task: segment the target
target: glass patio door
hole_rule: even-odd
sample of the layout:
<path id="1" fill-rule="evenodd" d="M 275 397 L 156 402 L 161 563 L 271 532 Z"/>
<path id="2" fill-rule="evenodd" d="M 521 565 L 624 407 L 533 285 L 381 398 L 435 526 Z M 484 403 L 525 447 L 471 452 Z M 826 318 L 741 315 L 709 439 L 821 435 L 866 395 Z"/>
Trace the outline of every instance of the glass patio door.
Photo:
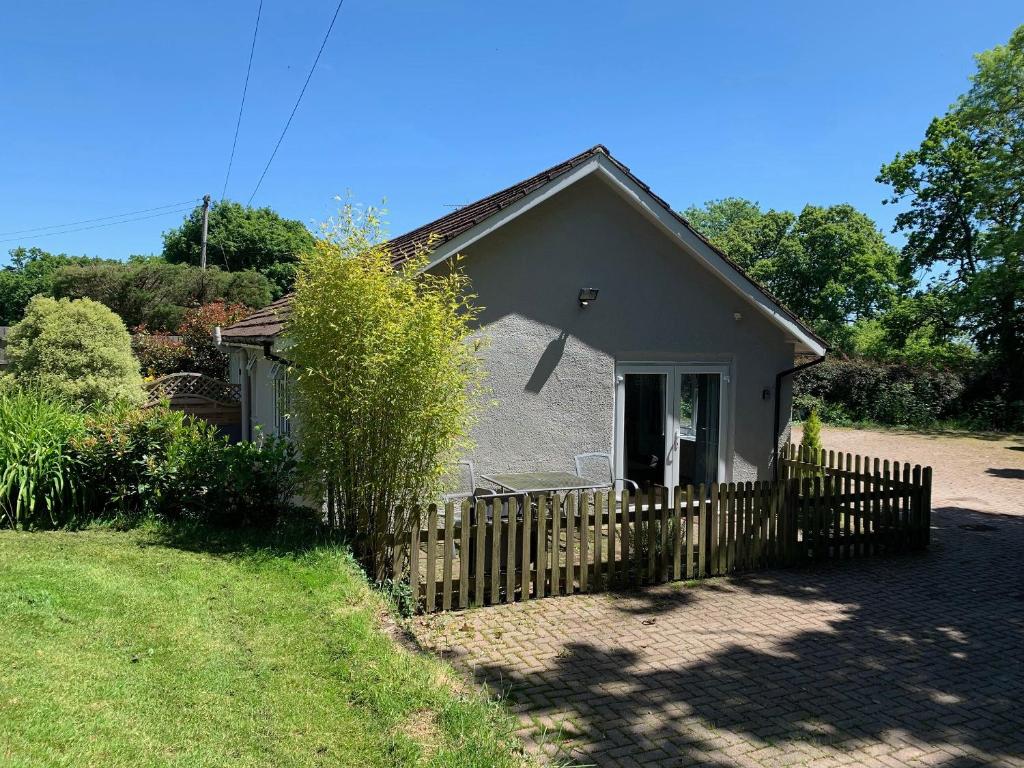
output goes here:
<path id="1" fill-rule="evenodd" d="M 728 367 L 723 365 L 654 365 L 633 364 L 619 366 L 616 411 L 616 476 L 632 480 L 643 490 L 655 485 L 675 486 L 723 481 L 725 477 L 726 391 L 729 382 Z"/>

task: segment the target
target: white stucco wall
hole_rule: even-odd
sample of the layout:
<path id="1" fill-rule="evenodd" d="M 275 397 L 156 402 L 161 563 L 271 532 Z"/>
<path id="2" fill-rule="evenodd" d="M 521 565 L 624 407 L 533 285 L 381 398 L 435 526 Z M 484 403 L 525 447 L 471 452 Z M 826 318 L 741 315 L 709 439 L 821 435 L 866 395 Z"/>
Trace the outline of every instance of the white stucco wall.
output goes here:
<path id="1" fill-rule="evenodd" d="M 725 479 L 750 480 L 768 476 L 772 451 L 774 401 L 761 398 L 763 389 L 774 389 L 775 374 L 793 364 L 793 347 L 779 329 L 623 200 L 601 178 L 591 175 L 468 248 L 463 264 L 483 307 L 480 332 L 490 340 L 483 354 L 493 396 L 498 405 L 484 411 L 473 434 L 477 447 L 473 456 L 478 472 L 572 469 L 574 454 L 591 451 L 613 451 L 616 362 L 728 362 L 731 366 L 731 434 L 727 436 L 734 457 Z M 587 286 L 600 290 L 599 299 L 585 310 L 577 305 L 578 290 Z M 783 428 L 789 420 L 788 386 L 782 404 Z"/>
<path id="2" fill-rule="evenodd" d="M 470 277 L 481 311 L 479 333 L 489 339 L 483 353 L 491 395 L 498 404 L 484 410 L 472 435 L 477 446 L 472 456 L 478 473 L 573 468 L 573 456 L 590 451 L 614 452 L 616 364 L 633 362 L 728 363 L 731 367 L 727 467 L 725 480 L 744 481 L 770 477 L 776 373 L 793 365 L 793 345 L 780 329 L 632 207 L 599 176 L 587 177 L 468 248 L 461 264 Z M 260 349 L 233 350 L 232 380 L 240 381 L 244 353 L 258 358 L 250 371 L 253 423 L 274 434 L 273 362 L 264 358 Z M 791 387 L 787 379 L 781 394 L 782 433 L 788 436 Z M 576 297 L 582 287 L 598 288 L 599 299 L 584 310 Z M 761 397 L 764 389 L 772 390 L 769 400 Z"/>

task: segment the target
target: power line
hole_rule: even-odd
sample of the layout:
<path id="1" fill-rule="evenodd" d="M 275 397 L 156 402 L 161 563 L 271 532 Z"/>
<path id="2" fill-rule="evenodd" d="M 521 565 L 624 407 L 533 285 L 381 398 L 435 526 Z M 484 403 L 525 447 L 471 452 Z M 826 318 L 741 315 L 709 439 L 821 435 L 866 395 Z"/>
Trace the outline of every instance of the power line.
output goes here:
<path id="1" fill-rule="evenodd" d="M 332 31 L 344 0 L 339 0 L 330 24 L 311 68 L 283 130 L 265 167 L 246 205 L 251 204 L 263 181 L 269 168 L 275 157 L 302 99 Z"/>
<path id="2" fill-rule="evenodd" d="M 263 0 L 260 0 L 252 40 L 241 100 L 230 156 L 225 179 L 222 191 L 221 200 L 224 200 L 234 158 L 247 91 L 248 84 L 250 77 L 255 47 L 262 9 Z"/>
<path id="3" fill-rule="evenodd" d="M 82 227 L 51 232 L 45 232 L 37 235 L 33 235 L 28 239 L 35 239 L 57 235 L 61 235 L 139 221 L 168 215 L 184 213 L 193 210 L 192 201 L 189 201 L 189 204 L 182 208 L 174 210 L 169 210 L 138 217 L 130 218 Z M 0 243 L 17 241 L 25 239 L 22 237 L 11 237 L 13 238 L 0 239 Z"/>
<path id="4" fill-rule="evenodd" d="M 186 201 L 170 204 L 113 215 L 40 227 L 14 231 L 0 232 L 0 236 L 17 235 L 45 231 L 43 230 L 58 229 L 100 221 L 104 221 L 170 208 L 175 208 L 199 202 L 202 198 L 195 198 Z"/>

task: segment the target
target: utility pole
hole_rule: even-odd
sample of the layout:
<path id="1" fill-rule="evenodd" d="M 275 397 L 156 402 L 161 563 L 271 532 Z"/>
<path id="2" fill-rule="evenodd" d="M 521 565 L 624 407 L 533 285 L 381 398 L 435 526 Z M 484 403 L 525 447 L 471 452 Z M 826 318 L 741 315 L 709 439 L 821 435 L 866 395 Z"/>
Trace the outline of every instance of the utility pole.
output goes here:
<path id="1" fill-rule="evenodd" d="M 201 256 L 200 263 L 201 269 L 206 270 L 207 252 L 208 218 L 211 199 L 210 195 L 206 194 L 203 198 L 202 240 L 201 241 Z"/>

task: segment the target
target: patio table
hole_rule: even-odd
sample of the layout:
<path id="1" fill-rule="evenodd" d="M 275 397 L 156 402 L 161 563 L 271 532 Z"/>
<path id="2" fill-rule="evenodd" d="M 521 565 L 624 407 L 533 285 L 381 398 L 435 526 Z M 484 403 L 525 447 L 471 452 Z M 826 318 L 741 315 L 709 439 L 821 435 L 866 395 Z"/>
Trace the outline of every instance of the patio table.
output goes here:
<path id="1" fill-rule="evenodd" d="M 594 488 L 603 487 L 603 483 L 597 483 L 574 473 L 561 471 L 540 471 L 538 472 L 525 472 L 488 474 L 480 474 L 481 478 L 501 488 L 514 493 L 535 493 L 586 490 Z"/>

